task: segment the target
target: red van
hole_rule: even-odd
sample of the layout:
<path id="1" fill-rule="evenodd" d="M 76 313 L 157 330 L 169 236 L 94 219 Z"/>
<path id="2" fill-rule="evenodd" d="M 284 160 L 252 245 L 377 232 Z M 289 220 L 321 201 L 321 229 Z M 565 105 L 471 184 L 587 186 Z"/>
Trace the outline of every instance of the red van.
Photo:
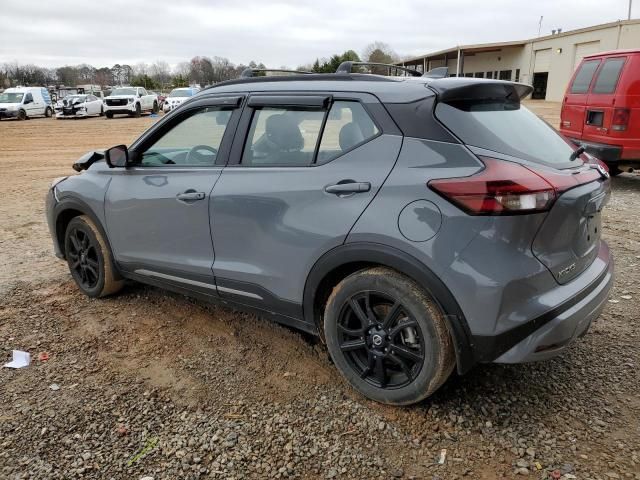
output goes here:
<path id="1" fill-rule="evenodd" d="M 615 175 L 625 171 L 640 168 L 640 50 L 618 50 L 586 56 L 576 70 L 565 94 L 561 112 L 560 131 L 575 143 L 583 145 L 588 152 L 604 161 L 609 166 L 611 174 Z"/>

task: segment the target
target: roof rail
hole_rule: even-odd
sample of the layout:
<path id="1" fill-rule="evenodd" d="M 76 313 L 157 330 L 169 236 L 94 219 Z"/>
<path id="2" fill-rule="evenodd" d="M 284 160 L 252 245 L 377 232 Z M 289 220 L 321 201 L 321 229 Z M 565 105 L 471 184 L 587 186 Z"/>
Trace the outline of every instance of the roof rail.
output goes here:
<path id="1" fill-rule="evenodd" d="M 426 78 L 430 78 L 434 79 L 439 78 L 444 78 L 448 76 L 448 67 L 446 66 L 444 67 L 440 67 L 434 68 L 425 73 L 422 76 Z"/>
<path id="2" fill-rule="evenodd" d="M 340 64 L 335 73 L 352 73 L 353 66 L 374 66 L 387 67 L 390 73 L 392 69 L 398 71 L 402 71 L 407 73 L 411 76 L 419 77 L 423 75 L 419 71 L 409 68 L 391 64 L 372 62 L 349 61 L 345 61 Z"/>
<path id="3" fill-rule="evenodd" d="M 286 73 L 299 74 L 311 74 L 314 72 L 294 70 L 280 69 L 255 68 L 246 68 L 241 72 L 240 78 L 249 78 L 258 76 L 256 73 L 264 72 L 265 74 L 268 72 Z"/>

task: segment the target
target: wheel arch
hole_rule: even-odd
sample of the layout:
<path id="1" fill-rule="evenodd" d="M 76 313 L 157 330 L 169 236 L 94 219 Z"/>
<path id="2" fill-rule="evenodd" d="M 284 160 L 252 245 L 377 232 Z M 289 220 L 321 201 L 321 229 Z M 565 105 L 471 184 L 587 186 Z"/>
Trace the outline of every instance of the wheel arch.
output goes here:
<path id="1" fill-rule="evenodd" d="M 121 279 L 118 268 L 113 259 L 113 252 L 107 235 L 102 223 L 91 207 L 85 202 L 77 198 L 65 198 L 56 204 L 54 211 L 55 239 L 62 255 L 66 260 L 66 254 L 64 246 L 64 238 L 67 227 L 70 221 L 77 216 L 85 215 L 90 218 L 102 236 L 112 254 L 112 268 L 115 273 L 116 279 Z"/>
<path id="2" fill-rule="evenodd" d="M 438 276 L 416 258 L 393 247 L 375 243 L 356 242 L 339 246 L 324 254 L 312 267 L 305 284 L 303 300 L 304 319 L 314 324 L 320 336 L 323 337 L 322 310 L 334 286 L 347 276 L 357 271 L 372 267 L 381 266 L 389 267 L 409 277 L 423 287 L 443 311 L 455 348 L 457 369 L 460 374 L 467 372 L 475 363 L 472 347 L 471 334 L 465 317 L 458 303 L 450 291 Z"/>

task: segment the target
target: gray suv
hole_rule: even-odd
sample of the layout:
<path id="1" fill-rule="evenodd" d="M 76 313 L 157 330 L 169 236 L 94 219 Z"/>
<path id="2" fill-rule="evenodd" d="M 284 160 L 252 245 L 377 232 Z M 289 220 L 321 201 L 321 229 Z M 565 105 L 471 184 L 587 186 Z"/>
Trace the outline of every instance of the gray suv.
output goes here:
<path id="1" fill-rule="evenodd" d="M 601 239 L 601 212 L 611 193 L 607 168 L 560 136 L 519 102 L 532 88 L 518 83 L 464 78 L 396 78 L 364 74 L 338 73 L 238 79 L 206 89 L 160 120 L 131 145 L 85 155 L 73 165 L 81 174 L 54 181 L 47 197 L 47 216 L 57 257 L 65 259 L 80 290 L 93 298 L 116 293 L 127 279 L 252 311 L 322 338 L 339 372 L 363 395 L 385 404 L 406 405 L 425 399 L 443 384 L 455 367 L 461 375 L 480 362 L 517 363 L 551 358 L 584 333 L 603 308 L 613 281 L 613 262 L 608 246 Z"/>

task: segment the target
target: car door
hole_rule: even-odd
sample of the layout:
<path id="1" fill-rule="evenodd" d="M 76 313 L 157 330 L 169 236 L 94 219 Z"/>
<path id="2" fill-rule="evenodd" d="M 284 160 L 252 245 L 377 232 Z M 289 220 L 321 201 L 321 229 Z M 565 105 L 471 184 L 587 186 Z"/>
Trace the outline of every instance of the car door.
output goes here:
<path id="1" fill-rule="evenodd" d="M 132 146 L 130 153 L 130 166 L 125 169 L 115 169 L 111 172 L 113 176 L 106 195 L 105 212 L 109 237 L 116 261 L 122 270 L 144 277 L 159 279 L 192 290 L 215 296 L 214 280 L 211 268 L 214 257 L 209 221 L 209 196 L 228 158 L 233 134 L 239 115 L 237 108 L 241 97 L 222 97 L 197 101 L 177 116 L 161 121 Z"/>
<path id="2" fill-rule="evenodd" d="M 216 255 L 213 267 L 219 294 L 250 306 L 255 306 L 297 319 L 302 319 L 302 296 L 307 275 L 313 265 L 323 254 L 344 242 L 351 227 L 373 198 L 392 168 L 399 153 L 402 138 L 386 112 L 372 95 L 361 94 L 348 97 L 324 95 L 254 95 L 249 98 L 238 127 L 230 164 L 223 171 L 211 196 L 212 230 Z M 381 115 L 387 123 L 383 132 L 380 121 Z"/>
<path id="3" fill-rule="evenodd" d="M 97 99 L 95 96 L 91 95 L 87 95 L 86 100 L 87 115 L 94 115 L 99 113 L 99 109 Z"/>
<path id="4" fill-rule="evenodd" d="M 619 79 L 627 61 L 627 55 L 618 56 L 605 58 L 599 68 L 595 75 L 593 83 L 588 96 L 585 117 L 585 124 L 583 132 L 583 138 L 587 138 L 597 142 L 606 142 L 610 141 L 611 130 L 615 108 L 621 106 L 616 103 L 616 89 Z M 618 132 L 614 131 L 614 135 Z"/>
<path id="5" fill-rule="evenodd" d="M 583 61 L 576 71 L 564 98 L 561 113 L 561 129 L 562 133 L 569 137 L 577 140 L 581 139 L 585 122 L 587 101 L 589 89 L 594 75 L 600 64 L 601 59 L 592 59 Z"/>
<path id="6" fill-rule="evenodd" d="M 38 105 L 37 105 L 33 95 L 31 92 L 25 94 L 23 102 L 23 107 L 28 116 L 33 116 L 39 114 L 38 109 L 39 111 Z"/>

